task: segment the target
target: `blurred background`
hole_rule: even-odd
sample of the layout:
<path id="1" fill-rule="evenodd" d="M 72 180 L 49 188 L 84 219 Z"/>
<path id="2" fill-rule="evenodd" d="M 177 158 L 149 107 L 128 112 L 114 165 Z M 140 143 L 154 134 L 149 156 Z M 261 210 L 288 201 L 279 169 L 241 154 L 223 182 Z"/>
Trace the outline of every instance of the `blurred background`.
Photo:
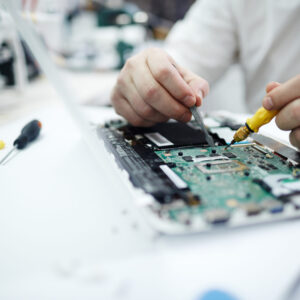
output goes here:
<path id="1" fill-rule="evenodd" d="M 45 45 L 49 49 L 51 57 L 64 74 L 79 96 L 82 104 L 94 106 L 101 105 L 109 105 L 109 95 L 119 72 L 128 57 L 144 48 L 151 46 L 163 46 L 163 42 L 174 23 L 183 17 L 195 0 L 133 0 L 129 1 L 119 0 L 17 0 L 16 4 L 23 16 L 33 26 Z M 30 98 L 31 104 L 37 105 L 50 101 L 50 95 L 55 93 L 48 86 L 37 64 L 26 45 L 19 36 L 10 17 L 2 6 L 0 13 L 0 120 L 4 122 L 8 112 L 22 113 L 22 109 L 26 109 L 27 103 L 26 97 Z M 224 79 L 215 86 L 203 106 L 204 111 L 227 109 L 236 112 L 244 112 L 245 108 L 240 98 L 243 98 L 243 83 L 239 66 L 233 66 Z M 17 98 L 15 93 L 23 96 Z"/>
<path id="2" fill-rule="evenodd" d="M 154 15 L 160 18 L 168 20 L 172 22 L 175 22 L 180 19 L 183 18 L 186 12 L 189 8 L 195 1 L 196 0 L 187 0 L 183 1 L 177 0 L 166 0 L 162 1 L 158 0 L 145 0 L 147 1 L 139 0 L 133 0 L 132 3 L 134 3 L 138 5 L 142 9 L 148 12 L 150 12 Z"/>

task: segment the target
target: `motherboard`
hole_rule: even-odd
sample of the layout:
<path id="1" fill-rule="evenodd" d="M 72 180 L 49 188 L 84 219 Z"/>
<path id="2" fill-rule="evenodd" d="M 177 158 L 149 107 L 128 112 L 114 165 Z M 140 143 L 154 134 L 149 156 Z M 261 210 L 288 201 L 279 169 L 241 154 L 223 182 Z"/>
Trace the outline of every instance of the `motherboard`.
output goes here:
<path id="1" fill-rule="evenodd" d="M 147 207 L 148 213 L 168 225 L 164 228 L 176 228 L 179 232 L 186 231 L 204 231 L 222 227 L 232 227 L 284 219 L 300 215 L 300 168 L 297 159 L 293 160 L 274 150 L 253 139 L 246 142 L 237 144 L 226 149 L 227 143 L 222 134 L 224 129 L 231 130 L 233 135 L 234 129 L 224 125 L 209 131 L 216 147 L 210 147 L 206 142 L 204 134 L 195 122 L 184 124 L 173 121 L 157 125 L 150 128 L 140 128 L 134 127 L 121 120 L 112 120 L 99 129 L 98 133 L 114 156 L 120 167 L 128 172 L 130 180 L 135 187 L 141 189 L 147 194 L 152 196 L 153 200 Z M 286 153 L 293 153 L 294 157 L 298 158 L 298 153 L 285 146 Z"/>

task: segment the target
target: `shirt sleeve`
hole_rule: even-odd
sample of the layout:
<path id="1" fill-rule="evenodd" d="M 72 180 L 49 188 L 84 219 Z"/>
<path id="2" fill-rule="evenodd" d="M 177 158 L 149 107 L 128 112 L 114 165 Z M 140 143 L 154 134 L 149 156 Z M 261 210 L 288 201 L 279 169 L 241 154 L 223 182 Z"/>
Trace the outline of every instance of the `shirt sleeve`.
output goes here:
<path id="1" fill-rule="evenodd" d="M 236 24 L 231 8 L 231 4 L 230 0 L 198 0 L 191 8 L 184 19 L 175 24 L 167 39 L 165 49 L 178 63 L 196 73 L 206 79 L 211 84 L 218 80 L 237 59 L 238 55 L 238 38 Z"/>

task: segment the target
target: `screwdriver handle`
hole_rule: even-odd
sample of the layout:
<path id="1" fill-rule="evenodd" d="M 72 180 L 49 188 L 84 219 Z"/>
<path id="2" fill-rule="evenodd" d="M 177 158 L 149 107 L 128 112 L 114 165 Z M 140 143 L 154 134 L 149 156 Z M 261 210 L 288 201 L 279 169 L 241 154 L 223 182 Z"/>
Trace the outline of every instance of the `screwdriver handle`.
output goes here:
<path id="1" fill-rule="evenodd" d="M 246 124 L 251 131 L 254 132 L 258 132 L 259 128 L 264 125 L 269 123 L 278 113 L 279 112 L 275 110 L 273 111 L 269 111 L 262 107 L 258 109 L 254 116 L 248 119 L 247 120 Z"/>
<path id="2" fill-rule="evenodd" d="M 42 126 L 41 122 L 37 120 L 33 120 L 23 127 L 23 128 L 19 137 L 15 140 L 13 144 L 15 148 L 20 149 L 18 150 L 24 149 L 27 145 L 29 143 L 33 141 L 38 137 Z"/>

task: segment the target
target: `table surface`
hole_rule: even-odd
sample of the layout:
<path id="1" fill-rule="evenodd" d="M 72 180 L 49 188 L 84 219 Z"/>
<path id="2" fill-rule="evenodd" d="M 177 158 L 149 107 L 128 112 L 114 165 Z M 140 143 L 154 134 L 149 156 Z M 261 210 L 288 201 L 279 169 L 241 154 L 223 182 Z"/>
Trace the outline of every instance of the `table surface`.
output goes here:
<path id="1" fill-rule="evenodd" d="M 300 269 L 300 244 L 299 239 L 300 219 L 264 226 L 260 226 L 215 233 L 172 238 L 157 235 L 149 228 L 132 202 L 115 190 L 116 183 L 110 181 L 90 153 L 71 118 L 46 80 L 42 80 L 16 99 L 16 92 L 7 92 L 6 97 L 24 103 L 6 109 L 6 113 L 1 116 L 1 137 L 10 145 L 22 126 L 34 117 L 43 121 L 43 130 L 39 139 L 0 168 L 0 234 L 1 238 L 0 275 L 0 299 L 191 299 L 200 299 L 200 295 L 209 289 L 222 289 L 232 294 L 238 299 L 281 299 Z M 84 108 L 91 122 L 96 122 L 111 118 L 115 114 L 111 109 L 103 107 Z M 39 102 L 41 95 L 45 96 L 44 102 Z M 0 151 L 1 158 L 6 151 Z"/>

